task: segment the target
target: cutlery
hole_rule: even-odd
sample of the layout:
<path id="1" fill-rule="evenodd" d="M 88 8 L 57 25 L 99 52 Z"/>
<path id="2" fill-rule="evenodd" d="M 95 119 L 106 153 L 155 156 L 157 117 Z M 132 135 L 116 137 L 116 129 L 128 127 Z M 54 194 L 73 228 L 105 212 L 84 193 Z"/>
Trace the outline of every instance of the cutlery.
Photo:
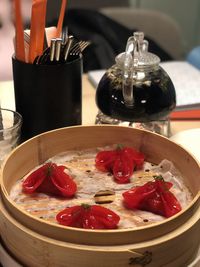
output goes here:
<path id="1" fill-rule="evenodd" d="M 80 41 L 74 45 L 71 49 L 70 51 L 70 55 L 78 55 L 83 52 L 85 48 L 91 44 L 91 42 L 87 41 Z"/>
<path id="2" fill-rule="evenodd" d="M 25 60 L 25 54 L 24 39 L 23 24 L 22 20 L 21 7 L 21 0 L 16 0 L 14 1 L 15 9 L 14 8 L 15 16 L 15 54 L 17 59 L 24 62 Z"/>
<path id="3" fill-rule="evenodd" d="M 44 49 L 48 48 L 48 42 L 47 38 L 46 29 L 44 29 L 44 44 L 43 49 L 46 50 Z"/>
<path id="4" fill-rule="evenodd" d="M 62 45 L 65 46 L 67 42 L 68 38 L 68 28 L 69 27 L 65 26 L 62 31 L 62 37 L 61 35 L 62 41 Z"/>
<path id="5" fill-rule="evenodd" d="M 60 60 L 61 48 L 62 42 L 62 38 L 56 38 L 55 49 L 55 60 L 58 62 Z"/>
<path id="6" fill-rule="evenodd" d="M 56 38 L 52 38 L 54 39 L 51 39 L 50 50 L 50 60 L 51 62 L 54 61 L 55 54 L 56 44 Z"/>
<path id="7" fill-rule="evenodd" d="M 56 38 L 60 38 L 61 36 L 63 21 L 65 13 L 66 7 L 66 0 L 62 0 L 62 2 L 60 12 L 59 18 L 57 26 L 56 34 Z"/>
<path id="8" fill-rule="evenodd" d="M 66 44 L 64 47 L 64 61 L 67 61 L 68 56 L 73 42 L 74 41 L 74 37 L 71 35 L 70 35 Z"/>
<path id="9" fill-rule="evenodd" d="M 37 57 L 42 55 L 43 54 L 44 44 L 45 21 L 46 19 L 46 10 L 47 0 L 39 0 L 41 1 L 34 0 L 33 3 L 32 7 L 31 22 L 30 41 L 29 56 L 29 63 L 33 63 Z"/>

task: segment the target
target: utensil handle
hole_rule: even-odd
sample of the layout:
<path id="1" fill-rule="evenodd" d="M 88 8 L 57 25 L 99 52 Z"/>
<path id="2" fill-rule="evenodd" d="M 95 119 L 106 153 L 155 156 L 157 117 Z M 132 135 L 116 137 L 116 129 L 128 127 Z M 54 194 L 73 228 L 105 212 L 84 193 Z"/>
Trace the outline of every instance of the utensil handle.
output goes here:
<path id="1" fill-rule="evenodd" d="M 69 36 L 69 37 L 64 49 L 64 61 L 68 61 L 67 60 L 69 53 L 69 52 L 71 48 L 72 43 L 74 39 L 74 37 L 73 36 Z"/>
<path id="2" fill-rule="evenodd" d="M 55 49 L 56 47 L 55 52 L 55 60 L 58 61 L 60 60 L 61 49 L 62 39 L 61 38 L 57 38 L 56 41 L 56 45 Z"/>
<path id="3" fill-rule="evenodd" d="M 50 50 L 50 61 L 54 61 L 55 53 L 56 42 L 56 38 L 52 38 L 54 39 L 51 39 Z"/>
<path id="4" fill-rule="evenodd" d="M 25 53 L 24 38 L 24 34 L 22 18 L 21 11 L 21 0 L 16 0 L 14 1 L 14 5 L 15 23 L 15 36 L 16 34 L 15 41 L 15 54 L 17 59 L 21 61 L 25 62 Z"/>
<path id="5" fill-rule="evenodd" d="M 46 8 L 47 0 L 33 0 L 32 10 L 31 21 L 30 43 L 29 56 L 29 63 L 33 63 L 36 57 L 42 55 L 44 46 L 44 36 L 45 28 L 46 12 Z"/>
<path id="6" fill-rule="evenodd" d="M 63 22 L 66 8 L 66 2 L 67 4 L 66 0 L 62 0 L 62 2 L 60 12 L 59 18 L 57 26 L 56 34 L 56 38 L 60 38 L 61 36 Z"/>

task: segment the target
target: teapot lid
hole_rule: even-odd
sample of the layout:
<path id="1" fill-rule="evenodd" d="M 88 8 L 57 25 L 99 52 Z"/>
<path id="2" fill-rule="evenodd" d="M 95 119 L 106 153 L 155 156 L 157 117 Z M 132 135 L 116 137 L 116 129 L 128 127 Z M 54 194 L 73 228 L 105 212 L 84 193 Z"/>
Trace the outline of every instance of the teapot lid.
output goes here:
<path id="1" fill-rule="evenodd" d="M 128 39 L 126 47 L 126 51 L 118 55 L 115 59 L 118 66 L 122 69 L 124 68 L 125 61 L 132 62 L 135 69 L 144 69 L 153 67 L 159 64 L 160 62 L 160 58 L 156 55 L 152 53 L 148 52 L 148 41 L 144 39 L 144 33 L 142 32 L 136 32 Z"/>

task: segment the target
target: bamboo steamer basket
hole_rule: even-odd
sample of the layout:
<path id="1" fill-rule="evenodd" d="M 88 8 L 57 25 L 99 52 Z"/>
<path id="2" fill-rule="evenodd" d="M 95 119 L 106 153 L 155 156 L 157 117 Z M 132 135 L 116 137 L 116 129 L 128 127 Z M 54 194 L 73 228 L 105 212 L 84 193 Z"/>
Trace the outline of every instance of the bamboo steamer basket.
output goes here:
<path id="1" fill-rule="evenodd" d="M 20 223 L 10 215 L 0 200 L 0 227 L 3 241 L 11 255 L 15 257 L 23 266 L 34 267 L 82 267 L 131 267 L 129 266 L 141 267 L 145 266 L 150 267 L 186 267 L 193 260 L 197 253 L 199 244 L 199 234 L 200 222 L 199 218 L 200 210 L 200 206 L 197 211 L 190 219 L 175 230 L 163 236 L 145 242 L 141 242 L 127 245 L 105 246 L 93 246 L 69 243 L 47 237 L 39 234 L 31 230 Z"/>
<path id="2" fill-rule="evenodd" d="M 15 242 L 25 244 L 29 254 L 32 255 L 32 262 L 29 258 L 29 266 L 114 266 L 128 266 L 127 259 L 149 257 L 144 252 L 149 251 L 155 255 L 148 266 L 168 266 L 167 264 L 176 260 L 176 265 L 168 265 L 171 266 L 179 266 L 178 260 L 182 264 L 191 259 L 191 255 L 195 255 L 200 238 L 197 233 L 200 229 L 200 225 L 199 221 L 200 217 L 199 207 L 200 197 L 200 171 L 199 166 L 195 159 L 185 150 L 180 146 L 161 136 L 150 132 L 127 127 L 113 126 L 80 126 L 64 128 L 48 132 L 37 136 L 24 143 L 14 150 L 7 159 L 2 168 L 1 184 L 2 204 L 4 208 L 1 212 L 1 221 L 2 235 L 12 253 L 24 263 L 28 264 L 16 247 Z M 18 207 L 9 197 L 9 193 L 14 183 L 28 172 L 48 159 L 56 154 L 67 150 L 88 148 L 92 147 L 110 145 L 119 143 L 132 146 L 141 151 L 146 155 L 146 159 L 151 162 L 157 164 L 163 159 L 167 159 L 173 162 L 176 167 L 181 173 L 187 185 L 195 197 L 188 206 L 188 207 L 176 215 L 159 223 L 134 229 L 102 230 L 87 230 L 68 227 L 46 222 L 32 216 Z M 9 224 L 11 229 L 15 229 L 15 238 L 10 235 L 11 230 L 6 231 Z M 45 265 L 44 258 L 48 259 L 48 264 L 54 263 L 51 265 Z M 66 263 L 71 258 L 71 265 L 66 265 Z M 35 259 L 35 253 L 39 255 L 38 260 Z M 61 256 L 55 256 L 54 250 Z M 36 247 L 33 242 L 40 244 Z M 102 259 L 101 264 L 98 259 Z M 73 260 L 77 264 L 72 264 Z M 73 255 L 74 260 L 69 254 Z M 5 228 L 6 221 L 8 224 Z M 116 259 L 119 259 L 118 264 Z"/>

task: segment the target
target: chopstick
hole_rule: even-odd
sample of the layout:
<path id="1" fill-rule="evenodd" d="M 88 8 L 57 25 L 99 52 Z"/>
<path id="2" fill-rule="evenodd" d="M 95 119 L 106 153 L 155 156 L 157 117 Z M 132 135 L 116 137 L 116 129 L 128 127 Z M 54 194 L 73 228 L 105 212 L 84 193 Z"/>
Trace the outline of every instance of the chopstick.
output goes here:
<path id="1" fill-rule="evenodd" d="M 62 2 L 60 12 L 59 18 L 57 26 L 56 34 L 56 38 L 60 38 L 61 36 L 63 22 L 66 8 L 66 4 L 67 2 L 66 0 L 62 0 Z"/>
<path id="2" fill-rule="evenodd" d="M 31 19 L 31 23 L 30 40 L 29 59 L 29 63 L 33 63 L 36 57 L 42 55 L 44 47 L 45 24 L 46 16 L 46 8 L 47 0 L 33 0 L 32 10 Z"/>
<path id="3" fill-rule="evenodd" d="M 21 12 L 21 0 L 14 0 L 14 4 L 15 22 L 15 54 L 17 59 L 21 61 L 25 62 L 25 52 L 24 39 L 24 35 L 23 24 Z"/>

